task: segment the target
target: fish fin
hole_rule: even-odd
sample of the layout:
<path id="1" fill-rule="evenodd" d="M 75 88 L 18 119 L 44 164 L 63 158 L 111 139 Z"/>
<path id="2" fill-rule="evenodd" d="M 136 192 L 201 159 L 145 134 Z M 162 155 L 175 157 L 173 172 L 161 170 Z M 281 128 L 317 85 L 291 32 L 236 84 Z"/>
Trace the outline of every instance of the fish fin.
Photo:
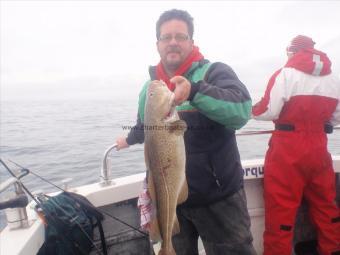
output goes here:
<path id="1" fill-rule="evenodd" d="M 153 180 L 151 171 L 148 171 L 148 177 L 147 181 L 148 185 L 148 190 L 150 197 L 152 201 L 152 207 L 154 208 L 153 212 L 155 212 L 155 214 L 153 218 L 151 220 L 149 224 L 149 235 L 151 240 L 156 242 L 162 240 L 161 236 L 160 231 L 157 214 L 156 210 L 157 206 L 156 199 L 156 195 Z"/>
<path id="2" fill-rule="evenodd" d="M 158 220 L 159 219 L 155 218 L 149 223 L 149 236 L 150 240 L 155 241 L 153 242 L 158 242 L 162 240 L 159 228 Z"/>
<path id="3" fill-rule="evenodd" d="M 184 134 L 184 133 L 187 129 L 187 125 L 185 121 L 181 120 L 176 120 L 178 121 L 175 121 L 169 124 L 169 132 L 179 136 Z"/>
<path id="4" fill-rule="evenodd" d="M 177 203 L 178 205 L 183 203 L 187 200 L 188 196 L 188 185 L 186 179 L 185 179 L 181 188 L 178 198 Z"/>
<path id="5" fill-rule="evenodd" d="M 178 220 L 177 215 L 175 215 L 174 223 L 173 224 L 172 235 L 175 235 L 179 233 L 180 232 L 180 228 Z"/>

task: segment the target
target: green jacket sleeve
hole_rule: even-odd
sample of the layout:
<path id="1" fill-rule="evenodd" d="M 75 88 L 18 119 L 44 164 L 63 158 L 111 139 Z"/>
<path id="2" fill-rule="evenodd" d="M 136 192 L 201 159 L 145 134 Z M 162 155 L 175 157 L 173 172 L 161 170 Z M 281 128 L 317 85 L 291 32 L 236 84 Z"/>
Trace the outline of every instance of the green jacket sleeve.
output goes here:
<path id="1" fill-rule="evenodd" d="M 190 95 L 188 99 L 193 107 L 194 107 L 207 117 L 231 129 L 238 129 L 245 125 L 250 118 L 251 108 L 251 99 L 248 91 L 244 84 L 240 81 L 232 69 L 228 65 L 221 63 L 213 63 L 210 67 L 205 76 L 205 79 L 197 82 L 192 82 L 191 91 Z"/>

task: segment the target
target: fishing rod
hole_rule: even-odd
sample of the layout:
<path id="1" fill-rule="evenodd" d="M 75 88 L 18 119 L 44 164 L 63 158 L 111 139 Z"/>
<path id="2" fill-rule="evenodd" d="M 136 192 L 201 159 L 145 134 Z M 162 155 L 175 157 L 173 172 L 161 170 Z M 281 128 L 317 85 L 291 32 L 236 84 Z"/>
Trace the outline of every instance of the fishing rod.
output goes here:
<path id="1" fill-rule="evenodd" d="M 240 136 L 255 135 L 267 134 L 271 134 L 274 130 L 265 130 L 261 131 L 243 131 L 239 133 L 236 133 L 236 136 Z"/>
<path id="2" fill-rule="evenodd" d="M 38 204 L 40 204 L 40 203 L 28 189 L 21 181 L 20 178 L 21 178 L 29 174 L 30 172 L 30 170 L 26 168 L 20 166 L 22 172 L 25 172 L 18 177 L 14 174 L 12 170 L 6 165 L 4 161 L 0 158 L 0 162 L 5 168 L 12 176 L 13 177 L 17 180 L 17 183 L 19 183 L 22 189 Z"/>
<path id="3" fill-rule="evenodd" d="M 270 134 L 274 132 L 276 130 L 262 130 L 258 131 L 243 131 L 239 133 L 236 133 L 237 136 L 242 136 L 253 135 Z M 337 127 L 333 127 L 333 131 L 336 130 L 340 130 L 340 126 L 335 126 Z"/>
<path id="4" fill-rule="evenodd" d="M 22 182 L 20 178 L 29 174 L 30 173 L 42 179 L 45 179 L 37 175 L 28 169 L 8 159 L 8 161 L 17 166 L 18 167 L 20 167 L 22 172 L 26 172 L 18 177 L 13 173 L 13 172 L 6 164 L 1 158 L 0 161 L 1 163 L 5 168 L 17 181 L 20 185 L 31 198 L 35 201 L 38 206 L 42 209 L 42 202 L 39 198 L 37 199 Z M 91 243 L 99 255 L 102 253 L 95 243 L 92 240 L 88 235 L 84 229 L 80 224 L 76 222 L 77 225 L 80 229 L 85 235 L 86 237 Z M 64 211 L 64 209 L 57 204 L 55 202 L 55 205 L 67 215 L 67 212 Z M 57 188 L 64 191 L 63 189 L 46 180 L 45 181 Z M 62 238 L 65 238 L 72 242 L 75 242 L 75 240 L 70 239 L 67 237 L 62 236 Z M 55 220 L 53 224 L 58 224 Z M 71 252 L 75 255 L 76 255 L 73 251 Z M 50 218 L 53 219 L 53 217 Z"/>
<path id="5" fill-rule="evenodd" d="M 97 210 L 111 218 L 132 229 L 138 232 L 144 236 L 148 236 L 148 234 L 129 224 L 113 215 L 112 215 L 101 209 L 97 208 L 96 208 Z M 46 182 L 60 190 L 60 191 L 67 192 L 67 191 L 55 184 L 46 179 L 30 170 L 29 171 L 30 173 L 38 178 L 42 179 L 41 180 Z M 9 161 L 22 169 L 26 169 L 24 167 L 13 161 L 9 159 L 7 160 Z"/>

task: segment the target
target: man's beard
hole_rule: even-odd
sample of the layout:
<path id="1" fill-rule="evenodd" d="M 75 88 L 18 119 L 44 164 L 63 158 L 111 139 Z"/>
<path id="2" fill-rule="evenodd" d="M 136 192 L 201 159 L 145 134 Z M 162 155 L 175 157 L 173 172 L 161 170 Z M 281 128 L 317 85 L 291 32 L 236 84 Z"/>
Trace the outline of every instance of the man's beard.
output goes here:
<path id="1" fill-rule="evenodd" d="M 165 65 L 165 68 L 169 71 L 174 72 L 180 67 L 181 63 L 180 61 L 171 63 L 167 62 Z"/>

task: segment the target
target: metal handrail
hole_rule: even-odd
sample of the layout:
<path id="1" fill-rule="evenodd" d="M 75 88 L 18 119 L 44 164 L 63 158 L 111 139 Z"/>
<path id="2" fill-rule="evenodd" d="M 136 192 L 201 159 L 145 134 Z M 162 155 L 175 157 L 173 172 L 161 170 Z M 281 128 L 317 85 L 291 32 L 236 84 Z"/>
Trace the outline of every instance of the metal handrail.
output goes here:
<path id="1" fill-rule="evenodd" d="M 0 163 L 5 167 L 12 176 L 8 179 L 1 183 L 0 184 L 0 193 L 5 191 L 12 185 L 14 185 L 14 197 L 5 201 L 1 201 L 1 209 L 5 209 L 6 216 L 8 225 L 10 229 L 18 229 L 25 228 L 29 227 L 29 223 L 26 208 L 26 206 L 28 203 L 27 195 L 23 191 L 24 187 L 20 180 L 21 178 L 25 176 L 29 173 L 29 169 L 22 169 L 20 175 L 16 176 L 9 168 L 1 158 Z"/>
<path id="2" fill-rule="evenodd" d="M 13 184 L 18 182 L 18 179 L 14 177 L 10 177 L 10 178 L 1 183 L 0 184 L 0 193 L 4 191 Z"/>
<path id="3" fill-rule="evenodd" d="M 236 136 L 240 136 L 253 135 L 268 134 L 274 133 L 272 132 L 275 130 L 263 130 L 261 131 L 243 131 L 239 133 L 236 133 Z M 333 126 L 333 131 L 336 130 L 340 130 L 340 126 L 335 126 L 334 128 Z"/>
<path id="4" fill-rule="evenodd" d="M 111 169 L 108 168 L 108 157 L 111 151 L 117 147 L 117 144 L 115 143 L 112 145 L 105 151 L 103 160 L 102 165 L 101 173 L 100 178 L 100 183 L 102 186 L 106 186 L 114 184 L 111 178 Z M 270 134 L 275 130 L 262 130 L 260 131 L 245 131 L 238 133 L 236 133 L 236 136 L 258 135 L 265 134 Z M 340 126 L 336 126 L 332 128 L 334 129 L 332 130 L 340 130 Z"/>
<path id="5" fill-rule="evenodd" d="M 100 184 L 103 186 L 107 186 L 113 184 L 114 184 L 111 178 L 111 171 L 112 170 L 108 169 L 108 157 L 110 153 L 113 149 L 117 147 L 117 144 L 115 143 L 112 145 L 105 151 L 103 159 L 101 173 L 100 180 Z"/>

